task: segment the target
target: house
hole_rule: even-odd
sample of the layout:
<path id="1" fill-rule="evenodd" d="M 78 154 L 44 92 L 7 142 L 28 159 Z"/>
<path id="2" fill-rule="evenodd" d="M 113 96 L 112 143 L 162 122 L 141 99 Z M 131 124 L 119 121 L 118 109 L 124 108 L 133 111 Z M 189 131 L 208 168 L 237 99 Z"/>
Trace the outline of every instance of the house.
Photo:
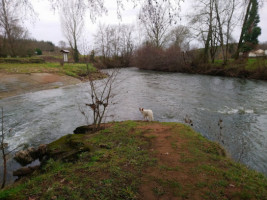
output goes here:
<path id="1" fill-rule="evenodd" d="M 259 50 L 256 50 L 249 52 L 248 57 L 252 57 L 250 58 L 256 57 L 260 57 L 267 56 L 267 50 L 257 49 Z"/>

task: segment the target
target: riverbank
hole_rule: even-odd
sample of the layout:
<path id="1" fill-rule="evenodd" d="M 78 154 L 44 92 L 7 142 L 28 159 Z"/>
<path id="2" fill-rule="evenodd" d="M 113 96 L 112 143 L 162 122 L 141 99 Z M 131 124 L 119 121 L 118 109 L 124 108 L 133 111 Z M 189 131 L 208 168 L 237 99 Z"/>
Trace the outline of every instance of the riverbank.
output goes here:
<path id="1" fill-rule="evenodd" d="M 149 70 L 161 71 L 166 72 L 176 72 L 181 73 L 196 74 L 216 76 L 230 77 L 250 79 L 263 80 L 267 80 L 267 58 L 251 58 L 247 60 L 229 60 L 226 66 L 222 64 L 222 60 L 218 60 L 214 63 L 208 63 L 204 64 L 200 63 L 189 62 L 186 64 L 180 64 L 182 65 L 176 64 L 175 66 L 171 65 L 170 66 L 166 65 L 145 65 L 139 66 L 140 69 Z"/>
<path id="2" fill-rule="evenodd" d="M 23 178 L 11 186 L 0 192 L 0 199 L 127 199 L 251 199 L 267 199 L 267 179 L 261 174 L 248 169 L 244 166 L 233 161 L 227 157 L 225 152 L 218 144 L 209 141 L 194 131 L 189 127 L 179 123 L 142 122 L 138 121 L 126 121 L 106 124 L 103 130 L 93 134 L 79 134 L 67 135 L 48 145 L 48 151 L 51 158 L 37 171 L 29 177 Z M 74 156 L 70 156 L 74 149 L 78 153 Z"/>
<path id="3" fill-rule="evenodd" d="M 40 90 L 57 88 L 60 87 L 79 83 L 82 81 L 86 80 L 87 68 L 86 64 L 66 64 L 62 66 L 56 63 L 29 63 L 25 64 L 15 63 L 0 63 L 0 99 L 25 93 L 38 91 Z M 100 79 L 106 76 L 92 66 L 90 64 L 88 69 L 91 76 L 95 79 Z"/>

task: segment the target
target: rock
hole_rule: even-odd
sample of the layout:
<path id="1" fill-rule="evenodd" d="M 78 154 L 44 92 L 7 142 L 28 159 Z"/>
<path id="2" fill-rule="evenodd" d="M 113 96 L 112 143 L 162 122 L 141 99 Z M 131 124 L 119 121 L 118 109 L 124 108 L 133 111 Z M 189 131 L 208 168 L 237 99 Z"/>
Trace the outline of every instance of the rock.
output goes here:
<path id="1" fill-rule="evenodd" d="M 36 170 L 39 169 L 40 166 L 38 164 L 37 166 L 31 167 L 32 166 L 28 167 L 24 167 L 17 170 L 13 172 L 13 176 L 17 176 L 20 177 L 28 175 L 32 173 Z"/>
<path id="2" fill-rule="evenodd" d="M 20 151 L 16 153 L 14 159 L 22 165 L 24 166 L 31 163 L 32 162 L 37 159 L 40 159 L 40 161 L 45 154 L 46 154 L 47 150 L 47 145 L 42 144 L 36 149 L 32 147 L 29 148 L 25 150 Z"/>
<path id="3" fill-rule="evenodd" d="M 44 156 L 46 154 L 47 150 L 47 145 L 45 144 L 40 144 L 42 145 L 39 145 L 38 150 L 38 154 L 39 156 L 38 155 L 39 158 Z"/>
<path id="4" fill-rule="evenodd" d="M 78 134 L 93 133 L 94 131 L 93 126 L 81 126 L 79 127 L 77 127 L 74 131 L 73 130 L 74 134 Z"/>
<path id="5" fill-rule="evenodd" d="M 49 144 L 48 145 L 48 149 L 47 156 L 55 160 L 61 160 L 65 162 L 73 162 L 79 159 L 79 154 L 86 151 L 91 151 L 92 147 L 89 141 L 85 139 L 83 134 L 70 134 L 64 136 L 53 142 Z"/>
<path id="6" fill-rule="evenodd" d="M 29 164 L 35 160 L 34 157 L 33 159 L 29 152 L 31 152 L 27 150 L 29 149 L 25 150 L 23 150 L 16 153 L 14 159 L 22 165 L 25 166 L 25 165 Z"/>

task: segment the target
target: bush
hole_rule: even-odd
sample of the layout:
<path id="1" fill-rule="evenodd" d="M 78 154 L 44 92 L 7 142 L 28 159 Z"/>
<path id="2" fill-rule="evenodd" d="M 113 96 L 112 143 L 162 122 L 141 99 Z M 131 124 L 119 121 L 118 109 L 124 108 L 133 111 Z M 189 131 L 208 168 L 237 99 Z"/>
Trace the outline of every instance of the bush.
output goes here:
<path id="1" fill-rule="evenodd" d="M 35 49 L 37 55 L 42 55 L 42 50 L 38 48 Z"/>
<path id="2" fill-rule="evenodd" d="M 40 58 L 0 58 L 0 63 L 18 63 L 22 64 L 31 63 L 45 63 L 44 59 Z"/>
<path id="3" fill-rule="evenodd" d="M 186 70 L 189 70 L 191 61 L 191 56 L 186 52 L 182 52 L 180 48 L 176 46 L 173 46 L 165 50 L 161 48 L 156 47 L 150 44 L 146 44 L 140 48 L 135 52 L 134 61 L 135 66 L 142 69 L 155 70 L 163 71 L 182 72 Z"/>

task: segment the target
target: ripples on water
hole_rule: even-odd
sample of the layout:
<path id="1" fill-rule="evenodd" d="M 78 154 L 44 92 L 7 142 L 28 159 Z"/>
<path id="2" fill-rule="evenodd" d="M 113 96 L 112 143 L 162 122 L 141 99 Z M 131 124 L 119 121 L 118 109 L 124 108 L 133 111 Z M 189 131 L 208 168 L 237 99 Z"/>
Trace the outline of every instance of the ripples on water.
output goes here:
<path id="1" fill-rule="evenodd" d="M 107 121 L 136 120 L 141 120 L 142 116 L 137 108 L 141 107 L 148 108 L 153 110 L 155 120 L 160 121 L 183 122 L 187 115 L 193 122 L 193 128 L 209 139 L 216 141 L 219 133 L 218 120 L 223 119 L 222 131 L 224 146 L 234 159 L 238 160 L 257 170 L 267 174 L 267 83 L 262 81 L 254 81 L 231 78 L 181 74 L 177 73 L 166 73 L 146 71 L 142 71 L 135 68 L 122 69 L 118 79 L 118 84 L 114 88 L 115 96 L 109 109 Z M 78 126 L 86 124 L 85 120 L 79 111 L 78 106 L 86 102 L 86 96 L 88 89 L 88 85 L 85 83 L 82 84 L 55 89 L 36 92 L 0 100 L 0 106 L 4 107 L 6 116 L 5 121 L 6 129 L 12 128 L 12 134 L 6 139 L 12 149 L 22 143 L 27 143 L 34 146 L 37 146 L 42 143 L 48 143 L 66 134 L 71 133 Z M 13 161 L 9 163 L 12 169 L 16 169 L 20 166 Z M 243 147 L 244 155 L 240 155 Z"/>

